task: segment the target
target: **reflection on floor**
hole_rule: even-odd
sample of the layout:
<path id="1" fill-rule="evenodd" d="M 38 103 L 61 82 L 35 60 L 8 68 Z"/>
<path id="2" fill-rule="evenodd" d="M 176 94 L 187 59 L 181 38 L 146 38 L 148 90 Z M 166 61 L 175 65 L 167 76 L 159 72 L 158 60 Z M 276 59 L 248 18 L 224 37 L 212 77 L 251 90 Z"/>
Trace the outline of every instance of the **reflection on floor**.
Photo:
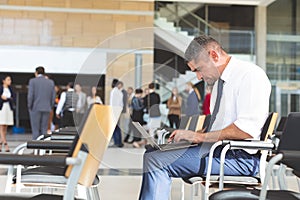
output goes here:
<path id="1" fill-rule="evenodd" d="M 145 149 L 140 149 L 132 148 L 131 145 L 126 145 L 125 148 L 109 148 L 106 152 L 104 156 L 103 161 L 99 169 L 98 173 L 100 176 L 101 182 L 99 186 L 100 195 L 102 200 L 129 200 L 138 199 L 139 189 L 140 191 L 142 168 L 142 157 Z M 18 145 L 27 141 L 31 139 L 31 134 L 8 134 L 8 143 L 12 151 L 17 145 Z M 171 197 L 174 200 L 181 199 L 181 195 L 182 179 L 173 179 Z M 3 165 L 0 165 L 0 185 L 3 187 L 0 187 L 0 193 L 3 193 L 5 188 L 6 178 L 7 166 Z M 291 175 L 287 177 L 288 182 L 287 183 L 290 188 L 298 192 L 297 182 L 295 177 Z M 189 199 L 189 197 L 191 190 L 190 186 L 185 184 L 184 187 L 185 195 L 184 199 Z M 29 190 L 27 189 L 23 192 L 40 192 L 37 190 Z M 194 199 L 201 199 L 200 197 Z"/>

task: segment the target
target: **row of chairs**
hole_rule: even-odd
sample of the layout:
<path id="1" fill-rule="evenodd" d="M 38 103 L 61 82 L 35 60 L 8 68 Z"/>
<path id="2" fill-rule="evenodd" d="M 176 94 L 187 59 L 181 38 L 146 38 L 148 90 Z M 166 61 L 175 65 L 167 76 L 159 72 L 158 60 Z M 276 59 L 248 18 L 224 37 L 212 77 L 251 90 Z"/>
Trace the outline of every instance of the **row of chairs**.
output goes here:
<path id="1" fill-rule="evenodd" d="M 187 177 L 183 179 L 184 182 L 191 186 L 191 192 L 190 199 L 193 199 L 194 197 L 199 195 L 199 188 L 201 188 L 202 199 L 223 199 L 224 192 L 228 197 L 228 199 L 235 199 L 234 191 L 230 192 L 229 191 L 223 192 L 224 184 L 230 184 L 230 187 L 242 186 L 244 187 L 249 186 L 252 188 L 264 186 L 268 183 L 269 174 L 266 175 L 266 169 L 268 158 L 268 154 L 278 146 L 278 142 L 274 142 L 274 138 L 278 138 L 282 135 L 287 135 L 292 134 L 289 140 L 297 138 L 297 131 L 300 130 L 300 124 L 296 127 L 295 119 L 298 117 L 299 113 L 292 113 L 287 117 L 282 117 L 275 132 L 276 121 L 277 123 L 278 113 L 271 113 L 268 117 L 262 129 L 260 141 L 227 141 L 229 140 L 216 142 L 212 147 L 209 154 L 208 168 L 208 172 L 205 176 Z M 259 151 L 260 159 L 260 170 L 258 176 L 224 176 L 224 168 L 226 152 L 231 149 L 250 149 Z M 183 118 L 180 129 L 200 130 L 208 126 L 210 115 L 206 121 L 204 116 L 195 116 L 188 118 Z M 220 175 L 211 175 L 212 161 L 212 157 L 215 149 L 220 146 L 223 146 L 223 150 L 221 154 Z M 220 192 L 210 196 L 210 187 L 216 187 L 217 185 Z M 160 141 L 164 142 L 166 136 L 169 131 L 164 131 L 161 136 L 157 135 Z M 282 164 L 279 170 L 279 175 L 285 173 L 285 169 Z M 182 185 L 181 191 L 182 195 L 180 199 L 184 199 L 184 185 Z M 280 140 L 279 144 L 288 143 L 287 138 L 283 141 Z M 198 123 L 192 125 L 189 123 L 192 119 Z M 237 199 L 243 199 L 245 197 L 237 195 Z M 287 123 L 289 127 L 294 127 L 293 129 L 284 127 Z M 253 199 L 258 199 L 258 196 L 252 196 Z M 282 177 L 279 184 L 282 185 L 283 179 Z M 273 173 L 273 184 L 275 184 L 274 175 Z M 279 187 L 282 189 L 286 189 L 286 187 Z M 295 145 L 292 149 L 297 149 Z M 263 195 L 262 199 L 267 198 Z M 269 168 L 273 165 L 269 164 Z M 248 194 L 251 190 L 247 190 Z"/>
<path id="2" fill-rule="evenodd" d="M 15 154 L 0 154 L 0 164 L 5 164 L 9 165 L 6 189 L 6 195 L 0 195 L 0 199 L 74 199 L 77 190 L 77 194 L 85 199 L 100 199 L 97 186 L 99 183 L 97 176 L 98 169 L 105 151 L 108 145 L 121 112 L 121 108 L 95 104 L 89 110 L 84 118 L 83 122 L 78 130 L 62 130 L 58 133 L 54 133 L 50 136 L 42 136 L 45 140 L 35 141 L 30 141 L 16 148 Z M 21 192 L 21 188 L 17 189 L 17 193 L 11 193 L 12 189 L 12 184 L 18 188 L 18 184 L 23 186 L 26 185 L 51 188 L 65 188 L 63 196 L 51 194 L 45 194 L 41 193 L 37 195 Z M 40 149 L 34 154 L 21 154 L 25 147 L 29 149 Z M 21 170 L 17 166 L 21 166 L 27 170 Z"/>
<path id="3" fill-rule="evenodd" d="M 244 144 L 248 142 L 237 142 L 233 141 L 227 144 L 226 147 L 231 148 L 245 148 L 262 150 L 272 152 L 272 156 L 268 160 L 269 162 L 265 170 L 266 174 L 262 183 L 261 190 L 257 189 L 249 188 L 238 189 L 223 191 L 219 191 L 211 195 L 208 199 L 214 200 L 218 200 L 222 199 L 226 200 L 233 199 L 270 199 L 274 200 L 279 199 L 300 199 L 300 192 L 289 191 L 285 183 L 284 178 L 286 171 L 286 166 L 290 167 L 297 178 L 299 188 L 300 190 L 300 184 L 299 180 L 300 174 L 300 147 L 299 142 L 300 136 L 299 132 L 300 128 L 300 113 L 290 113 L 285 120 L 284 127 L 281 134 L 278 146 L 274 143 L 268 143 L 260 141 L 253 142 L 253 148 L 248 146 L 250 145 Z M 279 187 L 280 190 L 268 189 L 270 188 L 269 183 L 274 171 L 274 167 L 276 163 L 280 164 L 277 174 Z M 222 177 L 222 171 L 220 175 Z"/>
<path id="4" fill-rule="evenodd" d="M 69 167 L 57 174 L 61 177 L 67 177 L 61 185 L 67 186 L 64 197 L 66 199 L 73 199 L 77 182 L 88 188 L 92 188 L 98 184 L 95 180 L 96 175 L 101 159 L 110 139 L 118 115 L 118 111 L 113 111 L 112 107 L 95 105 L 91 109 L 80 129 L 78 130 L 79 134 L 64 134 L 63 137 L 68 136 L 71 142 L 66 141 L 54 141 L 27 142 L 25 146 L 29 148 L 48 150 L 52 151 L 52 155 L 44 155 L 46 152 L 39 152 L 40 155 L 15 155 L 11 156 L 6 154 L 0 155 L 0 164 L 4 164 L 28 166 L 50 166 L 50 168 L 60 166 L 67 163 L 75 166 Z M 207 177 L 192 177 L 185 181 L 195 185 L 200 183 L 205 184 L 205 198 L 216 199 L 258 199 L 260 194 L 260 199 L 272 199 L 283 195 L 287 195 L 285 199 L 299 199 L 299 193 L 287 191 L 268 191 L 268 196 L 266 196 L 266 190 L 272 167 L 278 160 L 284 158 L 282 162 L 295 169 L 294 173 L 299 176 L 299 145 L 297 145 L 299 137 L 297 133 L 300 127 L 299 121 L 300 117 L 300 113 L 291 113 L 286 120 L 286 125 L 282 132 L 278 148 L 276 152 L 276 156 L 270 160 L 267 173 L 264 179 L 262 175 L 260 177 L 263 187 L 262 192 L 255 190 L 234 190 L 222 191 L 223 188 L 222 183 L 234 183 L 238 182 L 236 176 L 231 180 L 223 176 L 221 168 L 220 178 L 216 175 L 215 182 L 219 183 L 220 191 L 209 196 L 210 181 L 215 179 L 208 172 Z M 262 132 L 262 141 L 222 141 L 214 145 L 221 145 L 225 146 L 222 154 L 225 159 L 226 150 L 232 148 L 255 149 L 262 150 L 261 155 L 266 155 L 266 152 L 275 149 L 276 145 L 269 141 L 264 141 L 268 138 L 270 138 L 275 126 L 277 117 L 277 113 L 272 113 L 267 119 Z M 202 115 L 197 117 L 195 130 L 202 129 L 205 125 L 205 120 Z M 44 194 L 42 194 L 34 198 L 42 199 L 46 198 L 55 199 L 55 197 Z M 69 155 L 61 155 L 57 156 L 55 152 L 65 151 L 70 148 Z M 10 199 L 26 199 L 22 192 L 22 198 L 18 197 L 13 193 Z M 60 134 L 52 134 L 51 140 L 59 140 Z M 91 199 L 95 199 L 99 198 L 99 194 L 92 196 L 93 191 L 87 196 Z M 101 142 L 92 140 L 96 137 L 101 138 L 106 138 Z M 281 190 L 285 188 L 282 179 L 280 179 Z M 42 184 L 49 186 L 51 178 Z M 81 166 L 76 167 L 78 163 L 85 161 Z M 261 166 L 261 173 L 264 174 L 264 167 Z M 86 155 L 82 158 L 78 155 Z M 192 179 L 198 179 L 192 183 Z M 245 181 L 245 176 L 241 178 Z M 25 182 L 24 177 L 21 181 Z M 17 182 L 21 179 L 16 178 Z M 71 143 L 73 147 L 69 148 Z M 186 121 L 191 121 L 191 118 Z"/>

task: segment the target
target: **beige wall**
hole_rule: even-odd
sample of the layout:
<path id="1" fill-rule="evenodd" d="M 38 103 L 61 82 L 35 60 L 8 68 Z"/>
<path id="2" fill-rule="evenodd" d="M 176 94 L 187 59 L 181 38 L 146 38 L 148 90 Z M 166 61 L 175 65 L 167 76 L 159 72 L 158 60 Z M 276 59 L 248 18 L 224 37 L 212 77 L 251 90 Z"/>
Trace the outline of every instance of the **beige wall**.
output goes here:
<path id="1" fill-rule="evenodd" d="M 94 48 L 95 47 L 110 49 L 134 49 L 153 48 L 153 33 L 150 29 L 146 35 L 138 33 L 134 33 L 133 29 L 142 29 L 146 27 L 153 27 L 153 15 L 149 15 L 149 11 L 153 11 L 154 7 L 153 2 L 126 1 L 108 0 L 0 0 L 0 5 L 10 5 L 12 9 L 15 6 L 33 6 L 33 8 L 65 8 L 65 12 L 61 11 L 53 12 L 48 11 L 5 10 L 0 8 L 0 45 L 16 45 L 39 46 L 48 46 Z M 134 86 L 134 75 L 135 59 L 134 54 L 128 53 L 122 53 L 120 57 L 109 62 L 106 77 L 106 103 L 109 99 L 110 86 L 112 78 L 119 78 L 124 82 L 125 87 Z M 143 63 L 148 63 L 147 67 L 143 67 L 143 83 L 147 84 L 152 81 L 153 73 L 153 68 L 151 65 L 153 62 L 153 54 L 143 55 Z M 126 11 L 122 14 L 95 14 L 88 11 L 85 13 L 78 13 L 70 12 L 72 8 L 76 9 L 80 8 L 93 9 L 100 11 L 107 10 Z M 141 13 L 138 16 L 135 12 L 145 11 L 145 14 Z M 131 10 L 132 14 L 123 14 Z M 108 58 L 113 55 L 108 54 Z"/>
<path id="2" fill-rule="evenodd" d="M 135 28 L 153 26 L 153 16 L 142 15 L 102 14 L 80 13 L 33 11 L 7 10 L 0 10 L 0 20 L 1 30 L 0 28 L 1 38 L 0 45 L 39 45 L 73 47 L 94 47 L 107 38 L 118 33 Z M 78 8 L 99 9 L 144 11 L 153 11 L 153 3 L 149 2 L 126 2 L 111 0 L 99 0 L 95 1 L 89 0 L 33 0 L 15 0 L 1 0 L 0 5 L 23 6 L 21 5 L 31 6 L 69 8 Z"/>

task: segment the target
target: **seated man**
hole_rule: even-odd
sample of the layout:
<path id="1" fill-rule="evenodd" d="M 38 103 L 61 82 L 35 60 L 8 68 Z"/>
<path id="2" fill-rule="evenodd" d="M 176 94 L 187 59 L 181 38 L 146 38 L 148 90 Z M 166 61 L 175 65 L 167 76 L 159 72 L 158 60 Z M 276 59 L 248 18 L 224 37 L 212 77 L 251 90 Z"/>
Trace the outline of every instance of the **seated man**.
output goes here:
<path id="1" fill-rule="evenodd" d="M 187 140 L 193 143 L 198 143 L 198 146 L 185 149 L 175 150 L 169 151 L 147 150 L 144 155 L 143 168 L 143 180 L 139 199 L 144 200 L 167 200 L 171 189 L 171 178 L 174 177 L 186 178 L 197 175 L 205 175 L 207 170 L 208 153 L 213 142 L 226 139 L 230 140 L 253 139 L 259 139 L 262 127 L 268 115 L 269 103 L 269 98 L 271 90 L 271 84 L 263 69 L 254 64 L 242 61 L 232 56 L 229 56 L 217 41 L 210 37 L 204 35 L 196 38 L 190 43 L 185 53 L 185 57 L 191 70 L 195 72 L 199 80 L 203 79 L 209 85 L 214 85 L 211 98 L 211 106 L 212 119 L 207 133 L 188 131 L 190 130 L 176 130 L 171 134 L 170 139 L 176 142 L 183 140 Z M 229 150 L 226 156 L 225 175 L 253 175 L 257 174 L 259 166 L 259 157 L 255 151 L 245 150 Z M 219 166 L 221 148 L 217 148 L 213 161 L 212 174 L 219 174 Z"/>

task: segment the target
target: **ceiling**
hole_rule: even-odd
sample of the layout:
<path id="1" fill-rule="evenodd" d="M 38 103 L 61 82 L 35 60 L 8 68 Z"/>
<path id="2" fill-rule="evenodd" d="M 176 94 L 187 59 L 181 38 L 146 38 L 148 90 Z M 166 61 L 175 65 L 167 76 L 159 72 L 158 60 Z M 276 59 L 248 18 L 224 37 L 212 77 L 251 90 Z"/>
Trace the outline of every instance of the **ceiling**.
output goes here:
<path id="1" fill-rule="evenodd" d="M 276 0 L 158 0 L 161 1 L 166 1 L 171 2 L 169 1 L 178 2 L 183 2 L 198 3 L 215 4 L 238 5 L 244 5 L 261 6 L 267 6 L 275 1 Z"/>

